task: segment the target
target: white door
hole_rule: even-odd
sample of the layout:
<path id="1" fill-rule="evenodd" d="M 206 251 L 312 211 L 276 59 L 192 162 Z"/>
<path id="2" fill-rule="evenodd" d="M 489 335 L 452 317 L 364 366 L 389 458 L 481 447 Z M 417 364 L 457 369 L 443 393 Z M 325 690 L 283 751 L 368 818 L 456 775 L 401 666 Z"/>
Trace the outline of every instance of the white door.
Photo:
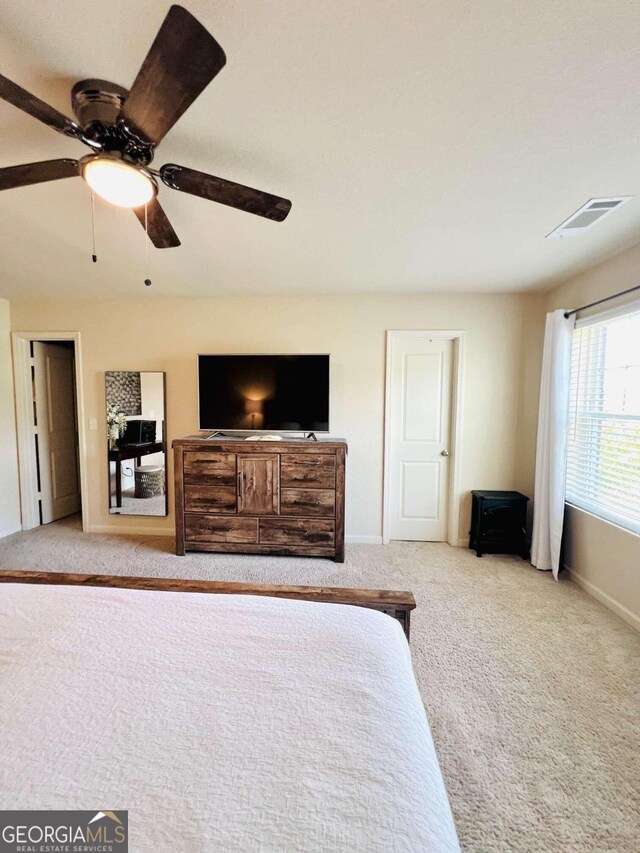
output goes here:
<path id="1" fill-rule="evenodd" d="M 387 368 L 389 377 L 388 396 L 389 453 L 388 468 L 388 530 L 390 539 L 433 541 L 446 541 L 449 476 L 449 451 L 452 389 L 453 340 L 429 338 L 426 332 L 424 336 L 391 336 Z"/>
<path id="2" fill-rule="evenodd" d="M 64 346 L 34 342 L 34 382 L 36 425 L 40 481 L 42 524 L 47 523 L 79 511 L 80 503 L 78 468 L 78 442 L 75 397 L 75 367 L 73 350 Z"/>

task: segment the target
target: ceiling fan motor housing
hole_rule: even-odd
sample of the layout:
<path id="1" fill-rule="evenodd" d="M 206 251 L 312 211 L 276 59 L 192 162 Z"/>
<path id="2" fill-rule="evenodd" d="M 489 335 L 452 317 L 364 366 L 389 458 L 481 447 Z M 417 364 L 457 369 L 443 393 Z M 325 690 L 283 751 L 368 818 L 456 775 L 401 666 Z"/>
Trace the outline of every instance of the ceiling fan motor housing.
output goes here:
<path id="1" fill-rule="evenodd" d="M 134 164 L 147 165 L 153 159 L 153 145 L 146 145 L 129 134 L 118 119 L 130 91 L 110 81 L 92 78 L 77 82 L 73 87 L 71 94 L 72 109 L 77 118 L 87 140 L 94 142 L 104 151 L 119 154 L 126 160 Z"/>
<path id="2" fill-rule="evenodd" d="M 92 123 L 116 124 L 118 117 L 129 91 L 109 81 L 97 79 L 86 79 L 78 82 L 72 87 L 71 100 L 73 111 L 82 127 L 86 130 Z"/>

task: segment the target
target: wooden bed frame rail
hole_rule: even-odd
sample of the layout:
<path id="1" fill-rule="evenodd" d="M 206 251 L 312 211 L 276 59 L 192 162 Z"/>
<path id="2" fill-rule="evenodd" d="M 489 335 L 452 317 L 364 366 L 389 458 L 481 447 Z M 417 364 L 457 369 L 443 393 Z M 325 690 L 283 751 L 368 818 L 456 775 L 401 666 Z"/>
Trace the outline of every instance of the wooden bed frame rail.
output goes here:
<path id="1" fill-rule="evenodd" d="M 19 583 L 103 587 L 151 591 L 218 594 L 253 595 L 350 605 L 374 609 L 385 613 L 400 621 L 408 641 L 410 636 L 410 613 L 416 606 L 415 598 L 410 591 L 380 590 L 328 587 L 256 584 L 154 577 L 141 577 L 18 570 L 0 570 L 0 583 Z"/>

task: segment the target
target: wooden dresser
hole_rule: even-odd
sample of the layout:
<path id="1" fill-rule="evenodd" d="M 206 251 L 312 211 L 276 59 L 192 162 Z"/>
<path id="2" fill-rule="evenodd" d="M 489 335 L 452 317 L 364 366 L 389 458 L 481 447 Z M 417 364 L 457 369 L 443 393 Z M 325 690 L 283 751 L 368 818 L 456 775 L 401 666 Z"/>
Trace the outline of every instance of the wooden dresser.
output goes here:
<path id="1" fill-rule="evenodd" d="M 278 554 L 331 557 L 337 562 L 344 562 L 344 512 L 346 443 L 341 440 L 287 440 L 272 442 L 224 438 L 207 439 L 192 436 L 173 441 L 174 459 L 176 529 L 176 553 L 183 556 L 186 551 L 204 551 L 261 554 Z"/>

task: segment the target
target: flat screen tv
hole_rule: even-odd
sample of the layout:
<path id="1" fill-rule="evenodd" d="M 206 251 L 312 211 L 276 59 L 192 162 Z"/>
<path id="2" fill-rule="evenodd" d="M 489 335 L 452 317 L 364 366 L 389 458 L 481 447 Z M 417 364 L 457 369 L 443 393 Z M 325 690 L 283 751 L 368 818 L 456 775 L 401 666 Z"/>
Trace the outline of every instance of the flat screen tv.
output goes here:
<path id="1" fill-rule="evenodd" d="M 329 432 L 329 355 L 205 355 L 198 355 L 199 429 L 230 430 L 260 432 Z"/>

